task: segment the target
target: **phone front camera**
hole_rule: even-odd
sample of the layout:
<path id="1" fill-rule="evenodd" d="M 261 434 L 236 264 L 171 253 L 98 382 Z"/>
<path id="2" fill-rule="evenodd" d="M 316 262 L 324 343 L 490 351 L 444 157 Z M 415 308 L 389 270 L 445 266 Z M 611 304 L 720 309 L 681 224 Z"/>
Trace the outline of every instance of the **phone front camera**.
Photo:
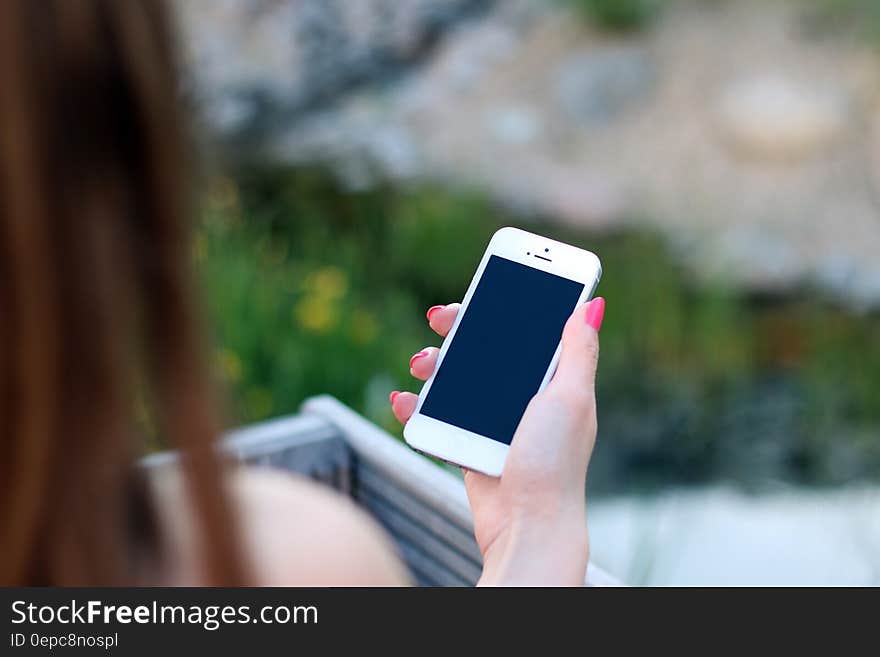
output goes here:
<path id="1" fill-rule="evenodd" d="M 546 248 L 544 249 L 545 253 L 549 252 L 549 248 Z"/>

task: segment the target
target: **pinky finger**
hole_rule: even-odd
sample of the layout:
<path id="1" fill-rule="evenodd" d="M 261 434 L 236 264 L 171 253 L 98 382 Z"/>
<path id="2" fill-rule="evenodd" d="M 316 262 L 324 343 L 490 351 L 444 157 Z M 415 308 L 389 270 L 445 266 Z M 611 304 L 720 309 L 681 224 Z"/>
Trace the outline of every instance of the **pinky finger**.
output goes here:
<path id="1" fill-rule="evenodd" d="M 396 394 L 392 393 L 391 398 L 392 409 L 395 416 L 402 424 L 406 424 L 414 412 L 417 404 L 418 398 L 416 394 L 409 392 L 401 392 Z"/>

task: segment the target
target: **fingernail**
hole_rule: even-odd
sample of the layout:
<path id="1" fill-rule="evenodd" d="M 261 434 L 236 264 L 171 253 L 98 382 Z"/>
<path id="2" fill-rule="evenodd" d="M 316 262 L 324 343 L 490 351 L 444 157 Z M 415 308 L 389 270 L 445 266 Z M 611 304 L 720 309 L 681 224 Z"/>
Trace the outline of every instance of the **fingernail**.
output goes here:
<path id="1" fill-rule="evenodd" d="M 415 361 L 418 359 L 428 355 L 428 352 L 424 350 L 421 351 L 413 355 L 409 362 L 410 368 L 412 368 Z"/>
<path id="2" fill-rule="evenodd" d="M 390 393 L 389 398 L 390 404 L 391 402 L 392 406 L 396 398 L 400 393 L 399 391 L 395 390 Z"/>
<path id="3" fill-rule="evenodd" d="M 428 309 L 426 315 L 429 322 L 430 322 L 432 314 L 437 311 L 442 309 L 446 306 L 444 305 L 435 305 Z"/>
<path id="4" fill-rule="evenodd" d="M 586 323 L 592 327 L 597 331 L 599 331 L 603 321 L 605 306 L 605 300 L 601 297 L 596 297 L 589 303 L 586 314 Z"/>

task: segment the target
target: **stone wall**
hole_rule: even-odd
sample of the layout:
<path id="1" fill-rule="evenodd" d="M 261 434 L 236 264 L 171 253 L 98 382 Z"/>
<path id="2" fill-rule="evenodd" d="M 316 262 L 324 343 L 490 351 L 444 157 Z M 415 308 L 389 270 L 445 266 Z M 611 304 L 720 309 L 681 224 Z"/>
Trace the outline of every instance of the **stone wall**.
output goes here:
<path id="1" fill-rule="evenodd" d="M 459 22 L 480 14 L 492 0 L 188 0 L 175 4 L 180 19 L 193 88 L 210 126 L 223 134 L 273 130 L 274 126 L 318 107 L 326 108 L 334 99 L 368 83 L 379 83 L 422 59 L 444 33 Z"/>

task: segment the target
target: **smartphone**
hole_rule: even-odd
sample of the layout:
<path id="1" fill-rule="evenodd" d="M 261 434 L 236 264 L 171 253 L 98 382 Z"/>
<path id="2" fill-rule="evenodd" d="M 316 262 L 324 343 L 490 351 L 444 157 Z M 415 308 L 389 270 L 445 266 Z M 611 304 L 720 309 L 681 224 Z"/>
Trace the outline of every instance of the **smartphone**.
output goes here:
<path id="1" fill-rule="evenodd" d="M 602 275 L 599 257 L 588 251 L 507 226 L 494 234 L 468 288 L 455 323 L 442 344 L 433 376 L 424 383 L 414 413 L 404 428 L 404 438 L 411 448 L 446 461 L 494 476 L 501 476 L 508 449 L 523 413 L 532 397 L 547 385 L 557 365 L 563 328 L 574 308 L 590 299 Z"/>

